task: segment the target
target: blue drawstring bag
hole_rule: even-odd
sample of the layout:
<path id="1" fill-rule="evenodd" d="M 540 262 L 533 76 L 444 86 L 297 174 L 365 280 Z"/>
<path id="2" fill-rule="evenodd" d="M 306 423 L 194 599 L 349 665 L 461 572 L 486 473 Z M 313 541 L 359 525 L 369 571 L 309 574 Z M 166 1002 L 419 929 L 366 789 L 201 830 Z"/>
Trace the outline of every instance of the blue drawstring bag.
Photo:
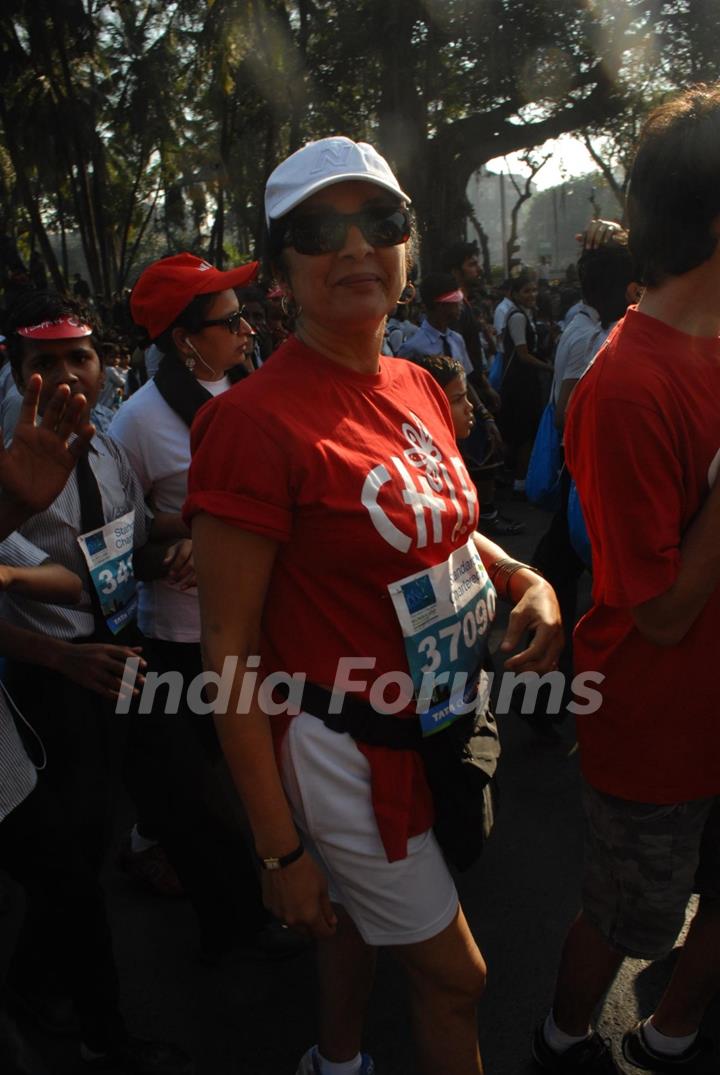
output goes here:
<path id="1" fill-rule="evenodd" d="M 552 398 L 545 408 L 539 422 L 525 481 L 525 493 L 528 500 L 533 504 L 551 511 L 558 511 L 561 502 L 559 478 L 562 467 L 561 436 L 555 425 L 555 406 Z"/>
<path id="2" fill-rule="evenodd" d="M 489 367 L 487 378 L 490 385 L 495 391 L 500 391 L 503 377 L 503 357 L 502 353 L 497 351 Z"/>
<path id="3" fill-rule="evenodd" d="M 569 493 L 567 512 L 569 537 L 572 546 L 576 553 L 588 568 L 592 569 L 592 549 L 581 506 L 575 482 L 572 480 Z"/>

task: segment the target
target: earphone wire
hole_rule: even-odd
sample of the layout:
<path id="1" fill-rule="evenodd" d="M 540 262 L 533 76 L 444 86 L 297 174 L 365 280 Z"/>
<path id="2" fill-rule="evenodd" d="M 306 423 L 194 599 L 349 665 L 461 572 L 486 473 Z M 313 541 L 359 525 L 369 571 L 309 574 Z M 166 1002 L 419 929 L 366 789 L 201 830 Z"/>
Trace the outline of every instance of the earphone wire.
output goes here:
<path id="1" fill-rule="evenodd" d="M 42 759 L 40 764 L 36 764 L 32 758 L 29 759 L 38 773 L 42 771 L 47 767 L 47 753 L 43 742 L 40 736 L 19 709 L 7 688 L 4 682 L 0 679 L 0 687 L 16 716 L 25 726 L 30 732 L 39 745 Z"/>
<path id="2" fill-rule="evenodd" d="M 205 367 L 209 370 L 211 374 L 215 375 L 216 371 L 205 361 L 197 349 L 192 342 L 188 338 L 186 341 L 187 345 L 191 348 L 195 355 Z"/>

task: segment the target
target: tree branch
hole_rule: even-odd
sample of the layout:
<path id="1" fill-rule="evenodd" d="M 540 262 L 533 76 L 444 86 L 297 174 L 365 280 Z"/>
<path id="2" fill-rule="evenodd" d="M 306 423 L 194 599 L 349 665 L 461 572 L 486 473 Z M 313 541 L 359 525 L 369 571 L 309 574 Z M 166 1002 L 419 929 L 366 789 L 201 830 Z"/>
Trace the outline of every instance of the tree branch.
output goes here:
<path id="1" fill-rule="evenodd" d="M 623 103 L 622 96 L 604 72 L 596 68 L 597 83 L 589 95 L 567 107 L 563 107 L 545 119 L 534 123 L 521 124 L 511 123 L 502 109 L 487 113 L 477 113 L 454 122 L 443 129 L 433 141 L 435 153 L 446 159 L 448 154 L 458 158 L 458 164 L 467 172 L 466 179 L 488 160 L 540 144 L 563 133 L 577 130 L 593 122 L 602 122 L 622 111 Z"/>

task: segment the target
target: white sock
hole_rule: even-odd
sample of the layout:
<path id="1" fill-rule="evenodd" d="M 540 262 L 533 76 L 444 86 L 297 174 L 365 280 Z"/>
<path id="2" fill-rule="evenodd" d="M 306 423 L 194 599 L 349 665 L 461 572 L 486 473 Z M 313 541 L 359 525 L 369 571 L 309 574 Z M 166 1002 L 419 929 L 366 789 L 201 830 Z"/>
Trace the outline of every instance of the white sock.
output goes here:
<path id="1" fill-rule="evenodd" d="M 698 1031 L 683 1037 L 668 1036 L 658 1031 L 653 1025 L 651 1017 L 642 1023 L 642 1034 L 648 1047 L 656 1053 L 671 1056 L 676 1056 L 686 1051 L 697 1039 Z"/>
<path id="2" fill-rule="evenodd" d="M 560 1029 L 555 1022 L 553 1013 L 551 1009 L 543 1026 L 543 1032 L 546 1043 L 554 1052 L 563 1053 L 573 1046 L 586 1040 L 590 1035 L 591 1032 L 589 1028 L 587 1033 L 579 1036 L 573 1036 L 569 1035 Z"/>
<path id="3" fill-rule="evenodd" d="M 358 1075 L 361 1070 L 362 1062 L 362 1057 L 359 1051 L 356 1057 L 348 1061 L 338 1063 L 329 1061 L 320 1054 L 316 1046 L 316 1054 L 321 1075 Z"/>
<path id="4" fill-rule="evenodd" d="M 138 831 L 136 823 L 131 831 L 130 838 L 131 853 L 139 853 L 157 845 L 157 841 L 148 839 L 142 836 Z"/>

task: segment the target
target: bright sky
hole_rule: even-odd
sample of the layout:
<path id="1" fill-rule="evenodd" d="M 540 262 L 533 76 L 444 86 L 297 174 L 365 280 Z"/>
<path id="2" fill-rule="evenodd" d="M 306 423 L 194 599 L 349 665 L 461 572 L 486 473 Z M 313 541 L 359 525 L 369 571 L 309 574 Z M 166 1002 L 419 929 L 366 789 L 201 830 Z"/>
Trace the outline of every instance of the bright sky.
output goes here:
<path id="1" fill-rule="evenodd" d="M 557 185 L 564 180 L 598 170 L 583 143 L 569 133 L 545 143 L 534 151 L 540 156 L 551 150 L 552 157 L 535 177 L 537 189 L 542 190 Z M 517 154 L 511 154 L 504 158 L 497 158 L 487 163 L 487 171 L 495 173 L 511 171 L 516 174 L 527 174 L 527 168 L 519 159 Z"/>

